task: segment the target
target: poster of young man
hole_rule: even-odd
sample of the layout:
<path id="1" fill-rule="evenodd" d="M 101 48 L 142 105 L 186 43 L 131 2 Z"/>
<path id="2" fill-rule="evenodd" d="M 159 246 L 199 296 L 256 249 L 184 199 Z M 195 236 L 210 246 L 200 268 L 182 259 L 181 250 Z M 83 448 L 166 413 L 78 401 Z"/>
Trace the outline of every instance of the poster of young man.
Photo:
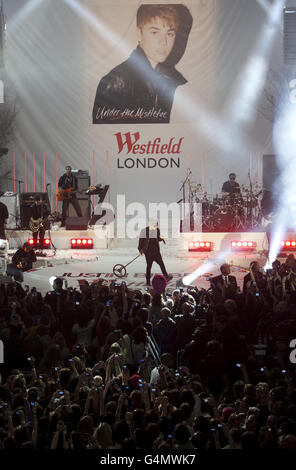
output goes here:
<path id="1" fill-rule="evenodd" d="M 177 88 L 187 83 L 187 79 L 177 70 L 176 66 L 184 54 L 191 29 L 193 18 L 188 8 L 181 4 L 141 4 L 136 13 L 136 21 L 138 44 L 127 59 L 100 79 L 95 96 L 92 116 L 93 124 L 122 124 L 169 123 L 172 106 Z"/>

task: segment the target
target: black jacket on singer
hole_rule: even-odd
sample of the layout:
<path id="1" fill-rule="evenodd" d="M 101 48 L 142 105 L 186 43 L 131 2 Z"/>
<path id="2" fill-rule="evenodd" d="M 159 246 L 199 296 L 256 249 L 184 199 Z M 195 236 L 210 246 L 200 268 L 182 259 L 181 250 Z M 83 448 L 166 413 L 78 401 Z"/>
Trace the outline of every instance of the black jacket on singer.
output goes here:
<path id="1" fill-rule="evenodd" d="M 138 250 L 143 252 L 146 255 L 151 256 L 156 255 L 160 253 L 159 244 L 159 242 L 163 240 L 160 236 L 160 231 L 158 227 L 156 230 L 150 231 L 148 226 L 141 231 L 138 246 Z M 155 236 L 153 238 L 153 235 L 157 235 Z"/>
<path id="2" fill-rule="evenodd" d="M 168 123 L 170 119 L 170 115 L 176 88 L 180 85 L 184 85 L 187 81 L 182 74 L 177 71 L 174 66 L 167 63 L 159 63 L 154 70 L 142 49 L 139 45 L 126 61 L 116 67 L 101 79 L 98 86 L 93 109 L 93 124 L 154 123 Z"/>

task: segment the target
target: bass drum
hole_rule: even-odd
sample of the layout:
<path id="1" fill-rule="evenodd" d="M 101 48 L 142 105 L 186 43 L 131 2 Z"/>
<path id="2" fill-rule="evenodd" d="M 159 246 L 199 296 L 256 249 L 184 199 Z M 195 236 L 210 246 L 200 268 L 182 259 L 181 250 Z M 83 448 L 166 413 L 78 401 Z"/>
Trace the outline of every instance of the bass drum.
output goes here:
<path id="1" fill-rule="evenodd" d="M 219 209 L 215 212 L 214 221 L 214 230 L 221 232 L 229 232 L 231 229 L 233 222 L 234 215 L 232 210 L 230 209 L 232 208 L 227 207 L 227 209 Z"/>

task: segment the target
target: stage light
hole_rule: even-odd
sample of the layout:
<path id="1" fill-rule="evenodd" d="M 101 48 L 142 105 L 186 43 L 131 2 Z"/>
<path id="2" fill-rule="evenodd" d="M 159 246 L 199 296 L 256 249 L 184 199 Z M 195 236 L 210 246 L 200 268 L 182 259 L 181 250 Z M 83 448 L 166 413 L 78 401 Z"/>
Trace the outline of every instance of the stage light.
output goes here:
<path id="1" fill-rule="evenodd" d="M 54 281 L 58 278 L 55 276 L 51 276 L 49 279 L 49 283 L 52 287 L 54 283 Z"/>
<path id="2" fill-rule="evenodd" d="M 188 251 L 193 252 L 212 251 L 213 247 L 213 243 L 208 241 L 190 241 L 188 244 Z"/>
<path id="3" fill-rule="evenodd" d="M 282 240 L 280 243 L 281 250 L 288 250 L 292 251 L 295 250 L 296 252 L 296 241 L 294 240 Z"/>
<path id="4" fill-rule="evenodd" d="M 0 239 L 0 251 L 2 251 L 2 252 L 8 249 L 8 240 L 4 239 Z"/>
<path id="5" fill-rule="evenodd" d="M 252 241 L 231 241 L 231 249 L 234 251 L 251 251 L 255 250 L 256 246 L 256 242 Z"/>
<path id="6" fill-rule="evenodd" d="M 36 243 L 35 243 L 34 239 L 29 239 L 28 241 L 29 245 L 33 247 L 34 246 L 39 246 L 40 244 L 40 240 L 38 239 Z M 44 244 L 46 247 L 50 247 L 51 243 L 51 240 L 47 238 L 45 239 L 44 240 Z"/>
<path id="7" fill-rule="evenodd" d="M 80 238 L 76 239 L 71 239 L 71 248 L 89 248 L 87 249 L 93 248 L 93 239 L 83 238 Z"/>

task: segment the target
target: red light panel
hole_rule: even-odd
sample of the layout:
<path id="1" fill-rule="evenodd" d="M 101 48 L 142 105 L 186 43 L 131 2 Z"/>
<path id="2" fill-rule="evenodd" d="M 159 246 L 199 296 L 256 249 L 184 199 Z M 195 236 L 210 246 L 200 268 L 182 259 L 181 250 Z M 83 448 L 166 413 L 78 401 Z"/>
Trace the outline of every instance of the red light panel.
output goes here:
<path id="1" fill-rule="evenodd" d="M 232 241 L 231 243 L 231 247 L 233 250 L 242 251 L 251 251 L 255 249 L 256 247 L 256 242 L 252 241 Z"/>
<path id="2" fill-rule="evenodd" d="M 77 238 L 79 239 L 71 239 L 71 248 L 93 248 L 93 239 L 81 239 Z"/>
<path id="3" fill-rule="evenodd" d="M 194 252 L 211 251 L 213 248 L 213 243 L 208 241 L 190 241 L 188 244 L 188 251 Z"/>
<path id="4" fill-rule="evenodd" d="M 296 241 L 294 240 L 284 240 L 280 242 L 281 249 L 284 250 L 296 250 Z"/>
<path id="5" fill-rule="evenodd" d="M 34 240 L 35 239 L 29 239 L 28 242 L 31 246 L 39 246 L 40 244 L 40 240 L 38 239 L 36 244 Z M 44 239 L 44 245 L 48 247 L 51 245 L 51 240 L 49 239 Z"/>

